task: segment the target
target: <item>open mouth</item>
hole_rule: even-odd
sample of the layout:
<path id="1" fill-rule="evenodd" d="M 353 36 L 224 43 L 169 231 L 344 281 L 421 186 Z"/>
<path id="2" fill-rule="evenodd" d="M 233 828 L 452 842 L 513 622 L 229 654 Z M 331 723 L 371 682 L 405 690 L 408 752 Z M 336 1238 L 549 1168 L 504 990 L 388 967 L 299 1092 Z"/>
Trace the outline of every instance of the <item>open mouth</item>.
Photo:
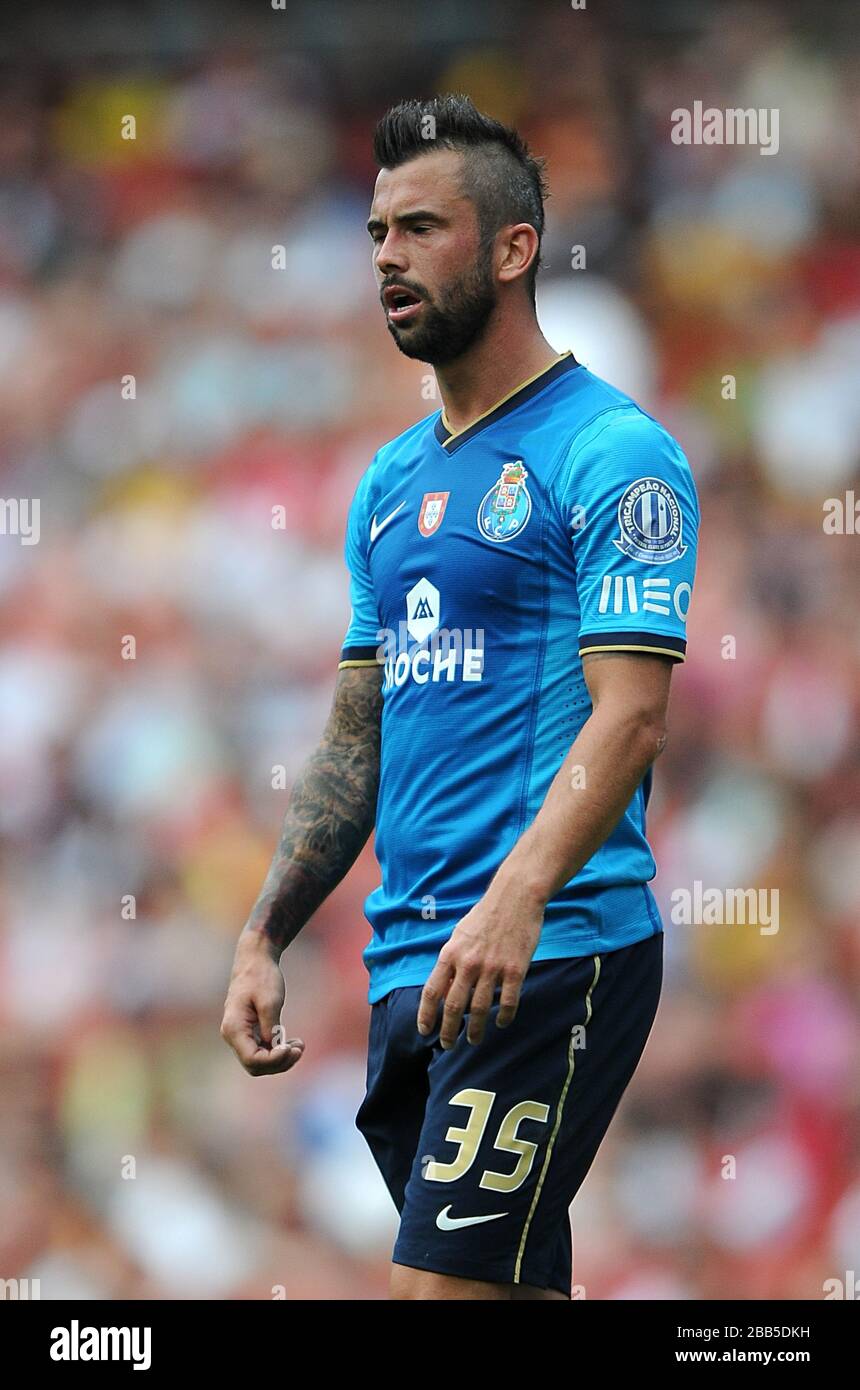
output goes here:
<path id="1" fill-rule="evenodd" d="M 388 287 L 383 294 L 383 300 L 389 321 L 398 324 L 405 322 L 414 317 L 420 309 L 422 301 L 414 292 L 401 286 L 394 285 Z"/>

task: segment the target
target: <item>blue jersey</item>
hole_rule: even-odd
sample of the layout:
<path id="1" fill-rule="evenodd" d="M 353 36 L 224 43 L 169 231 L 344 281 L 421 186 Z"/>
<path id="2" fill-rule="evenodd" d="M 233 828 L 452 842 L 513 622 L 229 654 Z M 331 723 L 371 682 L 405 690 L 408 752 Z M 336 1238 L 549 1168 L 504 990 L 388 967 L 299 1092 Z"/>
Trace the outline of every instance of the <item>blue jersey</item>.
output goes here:
<path id="1" fill-rule="evenodd" d="M 681 448 L 659 423 L 567 353 L 460 432 L 449 431 L 442 411 L 429 416 L 380 449 L 358 484 L 349 513 L 346 540 L 352 610 L 340 666 L 382 663 L 381 765 L 375 843 L 383 881 L 364 904 L 373 935 L 364 953 L 371 1004 L 396 987 L 424 984 L 456 923 L 481 899 L 497 869 L 539 811 L 552 780 L 592 709 L 581 658 L 597 651 L 646 651 L 684 661 L 686 620 L 694 576 L 699 510 L 693 479 Z M 614 831 L 584 866 L 548 903 L 534 960 L 577 956 L 620 949 L 663 929 L 648 883 L 657 870 L 644 832 L 650 770 Z"/>

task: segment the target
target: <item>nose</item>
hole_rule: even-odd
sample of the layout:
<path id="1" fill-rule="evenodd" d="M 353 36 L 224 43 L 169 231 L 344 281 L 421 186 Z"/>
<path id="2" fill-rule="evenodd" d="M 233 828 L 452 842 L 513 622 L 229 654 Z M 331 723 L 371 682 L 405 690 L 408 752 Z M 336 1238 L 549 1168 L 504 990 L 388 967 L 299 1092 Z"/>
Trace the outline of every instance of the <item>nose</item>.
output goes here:
<path id="1" fill-rule="evenodd" d="M 407 262 L 402 247 L 399 243 L 395 229 L 391 228 L 387 233 L 377 252 L 376 265 L 380 275 L 384 278 L 395 272 L 403 272 L 407 267 Z"/>

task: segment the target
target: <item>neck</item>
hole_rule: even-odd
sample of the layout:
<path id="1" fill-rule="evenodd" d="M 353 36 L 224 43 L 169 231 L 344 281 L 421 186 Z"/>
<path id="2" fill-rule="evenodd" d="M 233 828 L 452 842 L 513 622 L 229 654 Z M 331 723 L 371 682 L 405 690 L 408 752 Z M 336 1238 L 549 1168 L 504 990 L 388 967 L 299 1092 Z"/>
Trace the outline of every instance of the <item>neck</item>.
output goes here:
<path id="1" fill-rule="evenodd" d="M 439 366 L 436 370 L 447 425 L 454 434 L 465 428 L 523 382 L 547 368 L 562 355 L 554 350 L 543 336 L 533 315 L 529 312 L 518 319 L 497 322 L 492 318 L 484 335 L 469 351 L 456 361 Z"/>

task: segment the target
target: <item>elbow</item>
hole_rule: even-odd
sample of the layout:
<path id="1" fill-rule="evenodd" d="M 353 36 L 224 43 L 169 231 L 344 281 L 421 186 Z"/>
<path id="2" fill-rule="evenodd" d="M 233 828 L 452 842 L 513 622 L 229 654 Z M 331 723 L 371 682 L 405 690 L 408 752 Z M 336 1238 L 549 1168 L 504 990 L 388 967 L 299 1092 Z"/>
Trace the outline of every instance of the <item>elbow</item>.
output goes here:
<path id="1" fill-rule="evenodd" d="M 623 746 L 629 749 L 632 756 L 636 762 L 648 766 L 661 754 L 666 745 L 668 737 L 668 730 L 665 711 L 648 708 L 627 708 L 617 714 L 617 724 L 618 734 Z"/>
<path id="2" fill-rule="evenodd" d="M 656 736 L 653 756 L 652 761 L 658 757 L 663 751 L 668 740 L 668 730 L 664 720 L 659 729 L 655 731 Z"/>
<path id="3" fill-rule="evenodd" d="M 665 716 L 652 713 L 642 713 L 635 722 L 633 736 L 644 760 L 650 765 L 664 751 L 668 738 L 668 730 Z"/>

